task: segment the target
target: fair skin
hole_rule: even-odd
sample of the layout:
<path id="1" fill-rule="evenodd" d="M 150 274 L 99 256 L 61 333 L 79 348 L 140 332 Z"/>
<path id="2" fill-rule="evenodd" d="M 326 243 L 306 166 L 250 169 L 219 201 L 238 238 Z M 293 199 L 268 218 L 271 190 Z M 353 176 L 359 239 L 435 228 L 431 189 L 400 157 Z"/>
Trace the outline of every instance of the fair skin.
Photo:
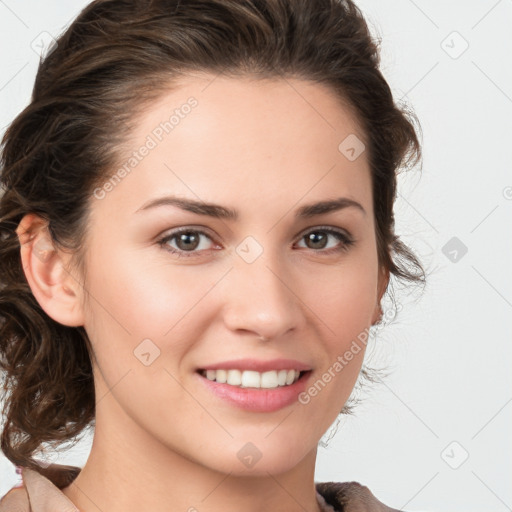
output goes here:
<path id="1" fill-rule="evenodd" d="M 261 81 L 196 75 L 187 78 L 143 112 L 127 147 L 140 148 L 155 128 L 192 95 L 199 104 L 102 199 L 92 197 L 86 256 L 87 280 L 66 270 L 70 255 L 58 249 L 47 258 L 36 257 L 37 244 L 43 244 L 48 233 L 38 216 L 26 215 L 17 232 L 32 231 L 33 240 L 23 240 L 21 253 L 26 276 L 36 298 L 50 318 L 69 326 L 84 325 L 93 347 L 96 400 L 96 426 L 91 454 L 83 470 L 64 493 L 82 512 L 186 511 L 195 509 L 201 512 L 281 510 L 319 511 L 313 480 L 318 441 L 334 421 L 354 387 L 365 355 L 362 349 L 307 405 L 297 402 L 269 412 L 247 411 L 211 393 L 196 370 L 210 364 L 244 357 L 264 361 L 280 358 L 295 359 L 311 368 L 308 387 L 320 378 L 360 333 L 379 320 L 380 302 L 390 276 L 378 266 L 370 171 L 365 153 L 351 162 L 337 148 L 350 133 L 364 137 L 351 114 L 325 86 L 296 79 Z M 238 219 L 221 219 L 182 210 L 176 206 L 163 206 L 137 211 L 150 200 L 169 195 L 216 204 L 238 211 Z M 294 218 L 300 206 L 345 197 L 360 204 L 305 218 Z M 181 245 L 176 237 L 160 247 L 158 240 L 181 226 L 202 231 L 199 245 Z M 133 353 L 145 338 L 161 352 L 147 367 Z M 236 250 L 249 235 L 264 251 L 250 264 Z M 262 456 L 251 468 L 242 463 L 237 453 L 250 442 Z M 321 230 L 321 226 L 349 234 L 355 242 L 345 247 L 342 240 Z M 304 237 L 312 232 L 325 237 L 325 249 Z M 191 257 L 173 255 L 166 247 L 183 251 L 194 246 Z"/>

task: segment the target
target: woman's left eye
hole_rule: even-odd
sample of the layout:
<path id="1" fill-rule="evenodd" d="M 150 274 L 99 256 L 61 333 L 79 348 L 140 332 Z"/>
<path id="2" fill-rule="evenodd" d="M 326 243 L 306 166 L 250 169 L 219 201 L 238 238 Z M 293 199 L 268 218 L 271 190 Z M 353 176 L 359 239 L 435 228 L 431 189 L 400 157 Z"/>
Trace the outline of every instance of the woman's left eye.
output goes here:
<path id="1" fill-rule="evenodd" d="M 205 239 L 213 242 L 210 236 L 203 231 L 194 229 L 183 229 L 169 234 L 162 238 L 158 242 L 159 246 L 174 254 L 187 257 L 199 255 L 197 253 L 208 249 L 208 242 L 204 243 Z M 329 254 L 336 252 L 346 251 L 354 242 L 350 235 L 344 231 L 339 231 L 332 228 L 315 228 L 302 235 L 300 241 L 304 240 L 308 244 L 312 244 L 308 248 L 324 254 Z M 329 239 L 333 240 L 337 240 L 338 243 L 329 245 Z"/>
<path id="2" fill-rule="evenodd" d="M 336 252 L 347 251 L 354 242 L 353 238 L 348 233 L 330 228 L 316 228 L 301 236 L 301 240 L 305 240 L 314 246 L 307 248 L 320 249 L 323 254 L 329 254 Z M 329 237 L 338 241 L 338 244 L 329 246 Z"/>

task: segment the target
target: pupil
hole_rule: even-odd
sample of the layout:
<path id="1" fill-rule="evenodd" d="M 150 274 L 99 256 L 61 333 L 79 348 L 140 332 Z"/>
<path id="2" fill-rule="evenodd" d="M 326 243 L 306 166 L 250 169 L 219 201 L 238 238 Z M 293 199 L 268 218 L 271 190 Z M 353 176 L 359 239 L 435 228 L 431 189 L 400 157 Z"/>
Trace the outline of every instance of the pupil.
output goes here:
<path id="1" fill-rule="evenodd" d="M 193 249 L 197 247 L 198 239 L 197 235 L 193 233 L 187 232 L 189 233 L 183 233 L 179 235 L 178 240 L 178 246 L 180 246 L 180 243 L 184 243 L 184 246 L 179 248 L 185 250 L 189 249 Z M 190 244 L 190 243 L 192 239 L 192 244 Z M 195 245 L 194 243 L 195 240 Z"/>
<path id="2" fill-rule="evenodd" d="M 326 238 L 325 234 L 322 234 L 318 235 L 318 231 L 317 233 L 310 233 L 308 236 L 309 241 L 314 243 L 312 244 L 318 244 L 319 242 L 319 245 L 317 245 L 313 248 L 321 248 L 325 247 Z"/>

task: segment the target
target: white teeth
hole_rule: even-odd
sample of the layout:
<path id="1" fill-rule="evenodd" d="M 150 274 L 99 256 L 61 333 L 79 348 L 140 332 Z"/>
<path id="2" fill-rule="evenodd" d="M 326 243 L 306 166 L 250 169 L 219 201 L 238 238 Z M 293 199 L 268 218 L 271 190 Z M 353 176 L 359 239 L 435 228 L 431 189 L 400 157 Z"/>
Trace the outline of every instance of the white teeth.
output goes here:
<path id="1" fill-rule="evenodd" d="M 296 370 L 285 370 L 260 372 L 248 370 L 242 371 L 234 369 L 230 370 L 221 369 L 219 370 L 206 370 L 201 372 L 207 379 L 221 383 L 226 383 L 233 386 L 270 389 L 291 384 L 297 381 L 300 375 L 300 371 Z"/>
<path id="2" fill-rule="evenodd" d="M 288 371 L 285 383 L 286 385 L 290 385 L 295 379 L 295 375 L 294 375 L 293 371 Z"/>
<path id="3" fill-rule="evenodd" d="M 227 384 L 229 384 L 235 386 L 240 386 L 242 383 L 242 372 L 239 370 L 234 369 L 236 370 L 228 370 L 227 373 Z"/>
<path id="4" fill-rule="evenodd" d="M 268 371 L 261 374 L 261 387 L 264 388 L 274 388 L 278 387 L 278 379 L 277 372 L 275 371 Z"/>
<path id="5" fill-rule="evenodd" d="M 256 387 L 256 388 L 260 387 L 261 379 L 261 375 L 259 372 L 253 371 L 244 371 L 242 374 L 242 381 L 241 383 L 243 387 Z"/>

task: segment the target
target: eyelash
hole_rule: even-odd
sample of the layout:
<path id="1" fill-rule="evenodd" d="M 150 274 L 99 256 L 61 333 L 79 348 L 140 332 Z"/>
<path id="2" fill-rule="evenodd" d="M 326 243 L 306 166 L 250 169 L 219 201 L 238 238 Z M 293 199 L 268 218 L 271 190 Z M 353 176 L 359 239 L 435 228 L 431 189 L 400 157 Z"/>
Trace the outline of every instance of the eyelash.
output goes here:
<path id="1" fill-rule="evenodd" d="M 351 246 L 355 243 L 354 239 L 344 232 L 328 227 L 324 227 L 320 226 L 310 230 L 301 235 L 300 240 L 304 239 L 308 234 L 320 232 L 332 235 L 342 243 L 340 246 L 328 249 L 318 249 L 320 250 L 310 249 L 311 251 L 329 255 L 336 253 L 347 252 Z M 199 229 L 181 228 L 166 235 L 157 241 L 158 245 L 163 249 L 180 257 L 197 257 L 201 251 L 185 251 L 169 247 L 167 243 L 183 233 L 189 233 L 203 235 L 213 241 L 211 237 L 205 232 Z"/>

